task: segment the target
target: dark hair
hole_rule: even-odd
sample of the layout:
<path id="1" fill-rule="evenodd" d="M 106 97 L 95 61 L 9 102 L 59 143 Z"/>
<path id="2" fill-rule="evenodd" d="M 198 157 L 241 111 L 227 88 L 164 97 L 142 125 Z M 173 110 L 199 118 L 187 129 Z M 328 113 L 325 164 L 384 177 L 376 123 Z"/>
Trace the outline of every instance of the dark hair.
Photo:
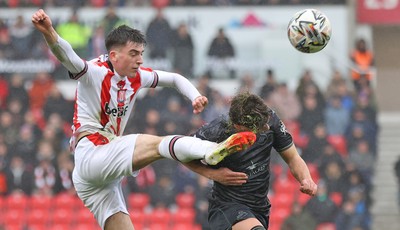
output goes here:
<path id="1" fill-rule="evenodd" d="M 241 125 L 251 130 L 256 133 L 265 130 L 269 129 L 268 124 L 267 124 L 271 115 L 271 111 L 269 107 L 265 104 L 262 98 L 257 95 L 246 92 L 242 92 L 233 97 L 231 101 L 231 106 L 229 111 L 229 115 L 230 119 L 233 124 Z"/>
<path id="2" fill-rule="evenodd" d="M 127 44 L 129 42 L 137 43 L 146 45 L 147 43 L 145 39 L 145 37 L 142 32 L 136 29 L 134 29 L 126 25 L 122 25 L 112 30 L 107 36 L 105 40 L 105 45 L 108 52 L 114 47 L 117 46 L 123 46 Z"/>

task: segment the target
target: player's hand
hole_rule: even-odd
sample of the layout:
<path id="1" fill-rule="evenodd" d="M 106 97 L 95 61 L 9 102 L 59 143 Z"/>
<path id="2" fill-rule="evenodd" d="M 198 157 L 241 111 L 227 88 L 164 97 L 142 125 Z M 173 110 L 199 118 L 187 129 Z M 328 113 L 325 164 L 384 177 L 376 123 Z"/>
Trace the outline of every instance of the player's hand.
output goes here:
<path id="1" fill-rule="evenodd" d="M 202 112 L 207 105 L 208 104 L 208 100 L 207 97 L 203 96 L 200 96 L 196 98 L 192 103 L 193 108 L 193 112 L 194 114 L 198 114 L 198 113 Z"/>
<path id="2" fill-rule="evenodd" d="M 214 170 L 214 173 L 212 174 L 210 179 L 211 179 L 222 184 L 226 186 L 238 186 L 243 184 L 246 183 L 248 178 L 246 174 L 242 172 L 235 172 L 227 168 L 221 168 Z"/>
<path id="3" fill-rule="evenodd" d="M 31 20 L 33 24 L 40 32 L 45 33 L 49 31 L 52 27 L 52 23 L 50 17 L 45 13 L 43 9 L 39 9 L 39 10 L 35 12 L 32 16 Z"/>
<path id="4" fill-rule="evenodd" d="M 305 179 L 301 181 L 300 191 L 303 193 L 307 194 L 311 196 L 314 196 L 316 194 L 317 190 L 317 186 L 314 182 L 313 180 L 309 179 Z"/>

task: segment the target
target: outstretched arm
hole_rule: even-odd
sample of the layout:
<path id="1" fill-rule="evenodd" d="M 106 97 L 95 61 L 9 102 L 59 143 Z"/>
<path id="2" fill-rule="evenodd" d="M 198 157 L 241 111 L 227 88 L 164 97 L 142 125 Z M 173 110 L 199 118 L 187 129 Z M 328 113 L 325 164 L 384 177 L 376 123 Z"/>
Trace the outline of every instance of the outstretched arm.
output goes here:
<path id="1" fill-rule="evenodd" d="M 285 161 L 288 165 L 290 169 L 292 174 L 300 184 L 300 191 L 306 194 L 313 196 L 315 195 L 317 190 L 317 186 L 313 180 L 311 176 L 308 168 L 306 164 L 302 158 L 300 157 L 294 144 L 291 147 L 281 152 L 280 154 Z"/>
<path id="2" fill-rule="evenodd" d="M 229 186 L 236 186 L 241 185 L 247 182 L 247 176 L 245 173 L 239 172 L 234 172 L 231 170 L 227 168 L 222 168 L 214 169 L 203 164 L 199 161 L 189 161 L 191 162 L 184 163 L 184 165 L 193 171 L 211 180 L 213 180 L 224 185 Z"/>
<path id="3" fill-rule="evenodd" d="M 208 103 L 208 101 L 207 97 L 201 95 L 194 85 L 186 78 L 181 75 L 180 74 L 156 70 L 158 71 L 156 71 L 159 77 L 159 85 L 162 86 L 176 87 L 180 92 L 192 101 L 193 111 L 193 113 L 197 114 L 203 111 L 205 107 Z"/>
<path id="4" fill-rule="evenodd" d="M 33 14 L 31 20 L 36 29 L 40 31 L 44 37 L 48 45 L 52 52 L 63 65 L 72 73 L 79 73 L 84 70 L 87 64 L 76 54 L 69 43 L 60 37 L 52 25 L 52 22 L 50 18 L 44 11 L 45 10 L 40 9 Z"/>

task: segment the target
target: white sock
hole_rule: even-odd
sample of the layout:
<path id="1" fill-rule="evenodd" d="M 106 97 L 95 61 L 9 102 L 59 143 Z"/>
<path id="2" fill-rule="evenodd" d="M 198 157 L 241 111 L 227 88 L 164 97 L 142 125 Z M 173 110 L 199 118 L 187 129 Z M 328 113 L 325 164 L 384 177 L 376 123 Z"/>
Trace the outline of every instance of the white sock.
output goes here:
<path id="1" fill-rule="evenodd" d="M 200 159 L 204 159 L 205 154 L 210 151 L 216 147 L 217 143 L 208 141 L 202 140 L 198 138 L 186 136 L 178 136 L 174 135 L 172 136 L 168 136 L 164 137 L 160 143 L 158 148 L 160 155 L 166 158 L 176 160 L 182 162 L 188 162 L 192 160 Z"/>

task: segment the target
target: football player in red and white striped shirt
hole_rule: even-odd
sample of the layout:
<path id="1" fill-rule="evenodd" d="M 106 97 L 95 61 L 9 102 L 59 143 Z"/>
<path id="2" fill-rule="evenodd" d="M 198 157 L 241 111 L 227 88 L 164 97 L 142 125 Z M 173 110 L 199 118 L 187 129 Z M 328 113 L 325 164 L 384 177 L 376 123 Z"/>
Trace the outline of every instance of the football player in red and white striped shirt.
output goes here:
<path id="1" fill-rule="evenodd" d="M 144 134 L 133 134 L 122 136 L 138 92 L 142 88 L 149 88 L 159 86 L 169 86 L 176 87 L 180 92 L 191 100 L 194 114 L 202 111 L 208 102 L 186 78 L 178 74 L 141 67 L 143 60 L 143 54 L 146 42 L 142 33 L 125 25 L 116 28 L 106 38 L 107 55 L 102 56 L 97 59 L 89 61 L 82 60 L 73 50 L 69 43 L 60 37 L 54 29 L 50 17 L 41 9 L 34 13 L 31 20 L 34 25 L 43 35 L 52 52 L 69 72 L 70 78 L 78 81 L 76 96 L 75 110 L 73 120 L 73 136 L 70 143 L 75 159 L 75 166 L 73 174 L 73 181 L 78 195 L 94 215 L 102 229 L 134 229 L 126 207 L 121 188 L 121 181 L 124 176 L 137 175 L 139 169 L 163 157 L 183 162 L 187 162 L 196 159 L 202 159 L 211 166 L 216 164 L 232 153 L 243 150 L 255 142 L 255 134 L 251 132 L 244 132 L 235 134 L 219 144 L 192 137 L 174 135 L 163 137 Z M 247 176 L 243 173 L 225 171 L 221 171 L 234 180 L 245 181 Z"/>

